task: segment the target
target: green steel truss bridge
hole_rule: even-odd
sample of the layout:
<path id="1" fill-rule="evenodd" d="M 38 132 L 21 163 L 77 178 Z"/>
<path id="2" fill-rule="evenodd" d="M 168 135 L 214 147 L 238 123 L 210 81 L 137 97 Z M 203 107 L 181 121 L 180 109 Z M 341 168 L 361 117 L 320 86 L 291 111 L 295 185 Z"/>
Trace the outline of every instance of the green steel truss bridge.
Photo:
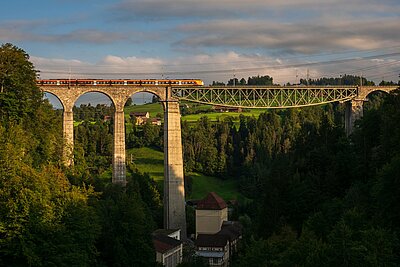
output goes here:
<path id="1" fill-rule="evenodd" d="M 200 87 L 172 87 L 172 96 L 182 100 L 206 104 L 231 107 L 254 108 L 291 108 L 318 105 L 334 102 L 344 102 L 356 98 L 359 94 L 359 88 L 356 86 L 291 86 L 284 87 L 272 86 L 233 86 L 209 87 L 204 86 Z"/>

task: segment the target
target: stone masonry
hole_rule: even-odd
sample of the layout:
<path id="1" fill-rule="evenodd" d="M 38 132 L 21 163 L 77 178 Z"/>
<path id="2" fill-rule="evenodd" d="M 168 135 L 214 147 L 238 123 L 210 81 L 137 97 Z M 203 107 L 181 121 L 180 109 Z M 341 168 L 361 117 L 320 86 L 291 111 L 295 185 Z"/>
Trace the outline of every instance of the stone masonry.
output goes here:
<path id="1" fill-rule="evenodd" d="M 89 92 L 99 92 L 104 94 L 109 97 L 115 107 L 114 120 L 113 166 L 113 173 L 112 182 L 126 185 L 126 165 L 125 160 L 126 156 L 125 145 L 125 122 L 123 109 L 127 99 L 137 92 L 147 92 L 152 93 L 158 96 L 164 108 L 164 174 L 165 178 L 164 183 L 164 224 L 166 229 L 181 229 L 183 238 L 186 238 L 186 227 L 184 189 L 183 160 L 182 149 L 179 105 L 178 100 L 171 97 L 171 91 L 169 87 L 157 86 L 148 87 L 115 85 L 111 86 L 98 85 L 94 86 L 42 86 L 41 91 L 50 93 L 56 96 L 60 100 L 64 110 L 63 114 L 64 156 L 64 162 L 67 167 L 73 164 L 73 114 L 72 109 L 77 99 L 82 95 Z"/>

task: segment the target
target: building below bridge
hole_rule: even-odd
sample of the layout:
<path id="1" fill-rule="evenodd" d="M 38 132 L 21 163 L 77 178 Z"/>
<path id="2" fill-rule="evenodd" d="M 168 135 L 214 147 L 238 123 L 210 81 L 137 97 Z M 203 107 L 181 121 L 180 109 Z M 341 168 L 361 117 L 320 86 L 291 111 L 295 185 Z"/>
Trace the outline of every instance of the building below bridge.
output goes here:
<path id="1" fill-rule="evenodd" d="M 239 222 L 228 221 L 228 212 L 226 202 L 219 196 L 215 193 L 211 192 L 203 199 L 197 203 L 196 212 L 196 238 L 195 242 L 196 248 L 196 254 L 201 257 L 205 258 L 207 263 L 211 266 L 217 266 L 224 267 L 229 266 L 230 260 L 233 254 L 237 252 L 238 244 L 242 236 L 242 227 Z"/>
<path id="2" fill-rule="evenodd" d="M 239 113 L 242 112 L 242 108 L 240 107 L 232 107 L 224 106 L 214 105 L 213 108 L 216 112 L 235 112 Z"/>
<path id="3" fill-rule="evenodd" d="M 149 112 L 131 112 L 130 115 L 131 118 L 135 118 L 135 125 L 143 125 L 147 123 L 151 124 L 152 125 L 156 125 L 160 126 L 162 125 L 162 121 L 161 118 L 150 118 Z"/>
<path id="4" fill-rule="evenodd" d="M 145 123 L 148 118 L 149 120 L 150 114 L 149 116 L 149 112 L 131 112 L 130 115 L 131 118 L 135 118 L 136 120 L 135 124 L 137 125 L 141 125 Z"/>
<path id="5" fill-rule="evenodd" d="M 153 243 L 156 253 L 156 261 L 167 267 L 175 267 L 182 262 L 182 258 L 183 246 L 181 239 L 181 234 L 180 230 L 169 230 L 159 229 L 154 232 L 152 237 Z"/>

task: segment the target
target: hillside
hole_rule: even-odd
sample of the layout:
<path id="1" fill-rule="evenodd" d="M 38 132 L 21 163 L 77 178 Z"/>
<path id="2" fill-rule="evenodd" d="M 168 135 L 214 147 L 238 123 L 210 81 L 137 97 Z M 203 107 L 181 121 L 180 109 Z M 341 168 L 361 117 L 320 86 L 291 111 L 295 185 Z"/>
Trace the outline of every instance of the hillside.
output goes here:
<path id="1" fill-rule="evenodd" d="M 257 118 L 260 114 L 266 111 L 266 109 L 248 109 L 242 112 L 212 112 L 212 106 L 188 102 L 182 102 L 187 108 L 189 114 L 182 114 L 182 121 L 186 121 L 192 123 L 196 122 L 198 120 L 202 117 L 206 116 L 211 121 L 222 120 L 227 117 L 233 117 L 233 121 L 238 122 L 240 115 L 253 116 Z M 163 109 L 161 103 L 150 103 L 148 104 L 127 106 L 124 110 L 126 118 L 128 119 L 131 112 L 149 112 L 150 117 L 154 118 L 158 115 L 163 115 Z M 163 119 L 163 116 L 160 117 Z"/>
<path id="2" fill-rule="evenodd" d="M 215 192 L 226 200 L 236 199 L 244 197 L 239 193 L 237 181 L 229 180 L 225 181 L 214 177 L 206 176 L 196 172 L 192 172 L 186 175 L 192 180 L 191 193 L 185 198 L 190 199 L 199 199 L 204 197 L 209 192 Z M 127 158 L 128 162 L 132 160 L 135 166 L 140 172 L 149 174 L 160 186 L 162 189 L 162 184 L 164 177 L 164 153 L 153 148 L 143 147 L 141 148 L 135 148 L 127 150 Z"/>

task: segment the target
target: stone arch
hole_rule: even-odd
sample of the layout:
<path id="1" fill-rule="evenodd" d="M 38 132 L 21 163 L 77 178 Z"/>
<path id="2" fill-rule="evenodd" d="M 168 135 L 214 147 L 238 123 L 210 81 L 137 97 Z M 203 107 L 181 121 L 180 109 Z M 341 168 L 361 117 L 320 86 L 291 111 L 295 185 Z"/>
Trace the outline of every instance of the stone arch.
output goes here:
<path id="1" fill-rule="evenodd" d="M 363 100 L 366 101 L 367 101 L 368 97 L 373 94 L 375 93 L 379 93 L 379 92 L 387 94 L 389 94 L 391 90 L 389 90 L 380 88 L 378 89 L 369 91 L 365 96 Z"/>
<path id="2" fill-rule="evenodd" d="M 156 95 L 160 100 L 164 100 L 165 96 L 164 98 L 164 94 L 160 93 L 160 90 L 153 90 L 150 88 L 145 88 L 141 90 L 140 90 L 134 93 L 143 92 L 150 93 Z"/>
<path id="3" fill-rule="evenodd" d="M 90 93 L 98 93 L 102 94 L 106 96 L 110 99 L 113 106 L 116 107 L 116 101 L 113 95 L 106 91 L 100 90 L 93 89 L 89 90 L 86 90 L 82 92 L 79 94 L 75 95 L 75 96 L 72 100 L 71 98 L 72 106 L 74 106 L 78 99 L 84 95 Z"/>
<path id="4" fill-rule="evenodd" d="M 389 92 L 396 89 L 400 86 L 363 86 L 358 88 L 358 93 L 357 97 L 348 102 L 346 106 L 345 118 L 345 122 L 346 134 L 349 135 L 353 132 L 354 122 L 362 117 L 363 117 L 364 107 L 364 102 L 368 100 L 368 96 L 373 93 L 376 92 L 391 93 Z"/>
<path id="5" fill-rule="evenodd" d="M 388 87 L 382 86 L 378 86 L 380 87 L 374 86 L 362 86 L 364 87 L 359 87 L 359 91 L 357 99 L 361 100 L 366 101 L 369 95 L 377 91 L 383 92 L 386 93 L 390 93 L 390 91 L 394 90 L 398 87 L 394 86 L 386 86 Z"/>
<path id="6" fill-rule="evenodd" d="M 41 86 L 42 91 L 46 91 L 55 95 L 60 99 L 64 106 L 63 118 L 64 148 L 64 157 L 66 166 L 73 165 L 73 159 L 72 153 L 73 145 L 73 119 L 72 108 L 77 99 L 82 95 L 88 92 L 97 92 L 102 93 L 109 97 L 114 105 L 115 110 L 114 117 L 114 135 L 113 158 L 113 172 L 112 183 L 126 184 L 125 147 L 124 113 L 123 108 L 126 101 L 130 96 L 137 92 L 148 92 L 159 96 L 164 110 L 164 208 L 164 224 L 166 229 L 181 229 L 182 236 L 186 236 L 186 229 L 184 191 L 184 183 L 180 117 L 179 104 L 178 100 L 172 97 L 171 87 L 165 86 L 153 86 L 149 87 L 139 86 L 105 86 L 101 85 L 91 86 L 47 86 Z"/>
<path id="7" fill-rule="evenodd" d="M 131 160 L 135 154 L 130 150 L 136 146 L 135 145 L 138 138 L 146 144 L 154 145 L 162 149 L 160 140 L 163 129 L 162 127 L 164 119 L 165 107 L 159 98 L 159 94 L 157 94 L 152 90 L 137 90 L 129 92 L 134 94 L 128 96 L 124 104 L 124 113 L 127 115 L 125 121 L 126 149 L 130 151 L 127 155 Z M 148 130 L 155 135 L 148 136 L 147 137 L 153 137 L 149 139 L 144 139 L 144 135 Z M 133 101 L 129 106 L 125 106 L 131 97 Z M 159 101 L 153 102 L 154 97 L 157 97 Z"/>
<path id="8" fill-rule="evenodd" d="M 46 94 L 50 94 L 56 98 L 61 104 L 63 110 L 65 109 L 65 105 L 62 99 L 63 98 L 61 98 L 56 94 L 50 91 L 44 90 L 43 93 L 43 97 L 45 93 Z"/>
<path id="9" fill-rule="evenodd" d="M 133 96 L 134 94 L 143 92 L 148 93 L 155 95 L 159 98 L 161 103 L 163 103 L 167 98 L 167 94 L 166 92 L 168 89 L 164 87 L 157 87 L 153 88 L 145 87 L 136 87 L 131 90 L 127 91 L 122 101 L 124 105 L 128 99 L 129 98 Z"/>

